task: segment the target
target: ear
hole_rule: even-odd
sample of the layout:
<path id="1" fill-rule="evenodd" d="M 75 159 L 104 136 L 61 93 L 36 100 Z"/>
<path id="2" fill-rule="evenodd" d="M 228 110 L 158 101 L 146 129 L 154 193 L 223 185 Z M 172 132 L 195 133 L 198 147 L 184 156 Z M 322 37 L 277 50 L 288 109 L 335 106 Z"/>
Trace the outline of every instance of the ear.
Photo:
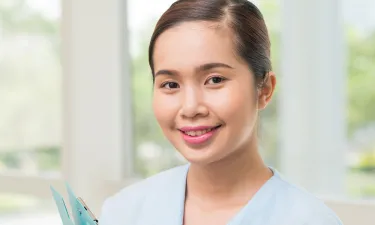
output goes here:
<path id="1" fill-rule="evenodd" d="M 270 71 L 272 72 L 267 73 L 262 85 L 258 89 L 258 110 L 264 110 L 272 98 L 276 85 L 276 77 L 274 73 L 275 72 Z"/>

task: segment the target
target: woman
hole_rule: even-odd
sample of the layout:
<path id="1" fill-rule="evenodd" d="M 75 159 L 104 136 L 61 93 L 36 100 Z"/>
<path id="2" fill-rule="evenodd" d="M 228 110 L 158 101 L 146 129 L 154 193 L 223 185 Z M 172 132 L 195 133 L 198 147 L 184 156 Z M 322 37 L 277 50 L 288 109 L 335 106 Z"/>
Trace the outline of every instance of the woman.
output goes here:
<path id="1" fill-rule="evenodd" d="M 156 118 L 165 135 L 180 153 L 189 161 L 188 165 L 171 169 L 126 188 L 104 203 L 100 225 L 218 225 L 222 224 L 235 225 L 337 225 L 342 224 L 334 213 L 315 197 L 295 187 L 283 180 L 277 171 L 266 166 L 258 152 L 257 127 L 259 113 L 270 102 L 276 83 L 275 74 L 271 71 L 270 52 L 270 43 L 266 26 L 261 13 L 253 4 L 245 0 L 181 0 L 174 3 L 162 16 L 156 26 L 149 48 L 149 60 L 154 82 L 153 107 Z"/>

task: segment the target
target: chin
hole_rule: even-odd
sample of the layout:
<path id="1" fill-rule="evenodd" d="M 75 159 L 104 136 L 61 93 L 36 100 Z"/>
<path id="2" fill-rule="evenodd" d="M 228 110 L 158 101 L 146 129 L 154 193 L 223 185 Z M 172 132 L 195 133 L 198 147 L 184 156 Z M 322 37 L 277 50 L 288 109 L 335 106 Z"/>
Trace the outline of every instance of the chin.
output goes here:
<path id="1" fill-rule="evenodd" d="M 192 164 L 203 165 L 207 165 L 220 160 L 226 156 L 228 147 L 226 147 L 226 137 L 221 137 L 217 136 L 213 138 L 209 141 L 205 143 L 199 144 L 190 144 L 186 142 L 181 139 L 180 133 L 178 133 L 178 136 L 170 136 L 169 140 L 173 145 L 179 152 L 188 162 Z"/>
<path id="2" fill-rule="evenodd" d="M 207 165 L 219 160 L 223 157 L 220 156 L 223 154 L 218 154 L 220 153 L 212 150 L 214 149 L 219 149 L 217 148 L 209 148 L 205 149 L 203 148 L 198 150 L 196 149 L 192 149 L 185 146 L 180 152 L 181 154 L 189 163 L 199 165 Z"/>

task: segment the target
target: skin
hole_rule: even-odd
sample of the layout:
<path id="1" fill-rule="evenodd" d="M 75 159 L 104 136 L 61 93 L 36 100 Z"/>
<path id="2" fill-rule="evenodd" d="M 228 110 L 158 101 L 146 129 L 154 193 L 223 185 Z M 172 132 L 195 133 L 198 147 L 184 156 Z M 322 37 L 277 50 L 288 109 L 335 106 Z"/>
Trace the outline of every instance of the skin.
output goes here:
<path id="1" fill-rule="evenodd" d="M 226 224 L 252 197 L 273 174 L 262 160 L 258 152 L 256 128 L 259 111 L 265 108 L 271 99 L 276 83 L 275 73 L 270 72 L 261 88 L 256 87 L 254 76 L 245 61 L 236 55 L 232 32 L 224 25 L 217 23 L 201 21 L 183 23 L 167 30 L 160 35 L 155 44 L 154 53 L 154 65 L 155 77 L 153 101 L 153 109 L 157 120 L 165 135 L 175 147 L 191 164 L 187 179 L 187 189 L 185 205 L 184 225 L 191 225 Z M 185 126 L 216 126 L 221 125 L 210 140 L 203 144 L 195 145 L 185 142 L 179 129 Z"/>

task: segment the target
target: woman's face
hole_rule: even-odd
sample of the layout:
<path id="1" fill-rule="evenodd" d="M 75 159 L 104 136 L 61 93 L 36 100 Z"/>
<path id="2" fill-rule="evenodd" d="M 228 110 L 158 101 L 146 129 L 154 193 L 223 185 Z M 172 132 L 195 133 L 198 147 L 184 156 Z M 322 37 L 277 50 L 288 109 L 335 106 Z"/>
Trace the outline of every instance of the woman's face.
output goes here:
<path id="1" fill-rule="evenodd" d="M 255 88 L 254 77 L 247 64 L 235 55 L 235 51 L 232 34 L 228 29 L 223 27 L 219 28 L 216 23 L 206 22 L 187 22 L 164 31 L 156 41 L 154 51 L 154 65 L 155 77 L 153 101 L 153 107 L 156 118 L 166 137 L 185 158 L 192 163 L 206 164 L 221 160 L 238 151 L 247 149 L 255 137 L 254 132 L 256 124 L 258 109 L 265 107 L 266 101 L 258 101 L 263 98 Z"/>

